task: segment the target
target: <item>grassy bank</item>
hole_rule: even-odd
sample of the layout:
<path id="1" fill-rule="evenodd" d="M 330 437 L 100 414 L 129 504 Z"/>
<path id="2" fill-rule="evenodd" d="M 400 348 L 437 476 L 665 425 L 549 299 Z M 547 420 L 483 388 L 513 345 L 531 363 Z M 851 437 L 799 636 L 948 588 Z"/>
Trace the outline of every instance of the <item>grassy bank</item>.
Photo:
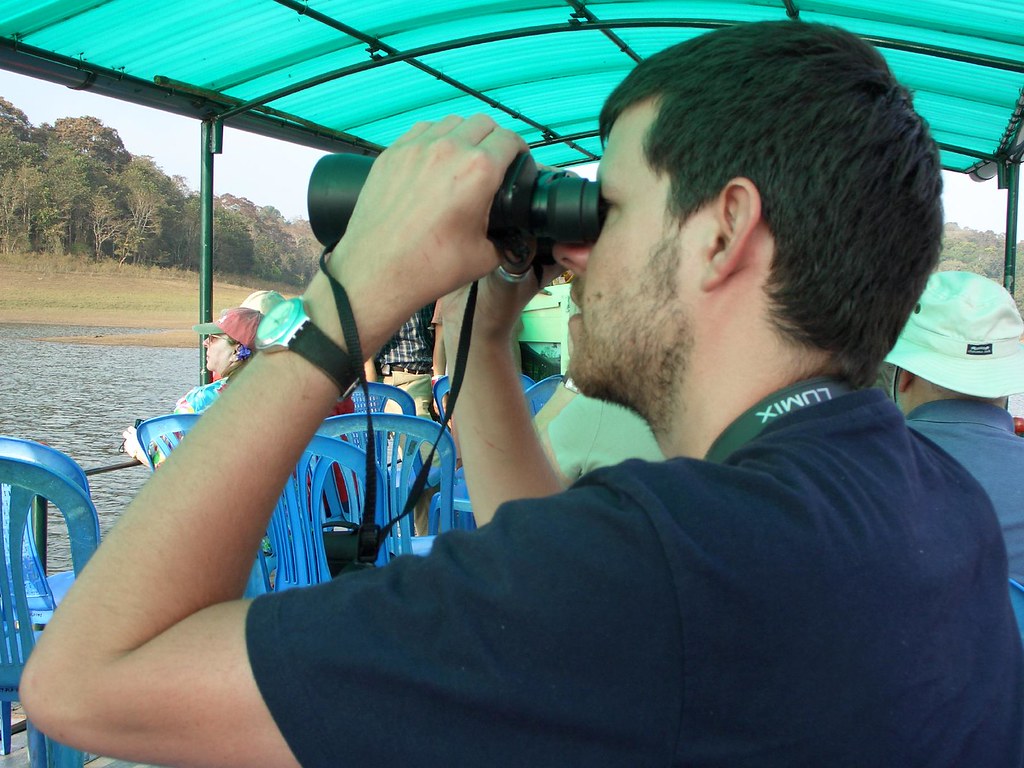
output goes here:
<path id="1" fill-rule="evenodd" d="M 197 340 L 190 327 L 197 322 L 199 307 L 197 274 L 174 270 L 118 265 L 112 262 L 94 263 L 66 258 L 33 256 L 0 256 L 0 322 L 42 324 L 59 324 L 124 328 L 126 333 L 91 335 L 74 339 L 85 343 L 118 344 L 126 343 L 153 346 L 193 346 Z M 261 288 L 274 288 L 287 295 L 295 295 L 300 290 L 293 286 L 244 284 L 237 282 L 215 281 L 213 292 L 214 315 L 225 307 L 237 306 L 251 291 Z M 134 330 L 156 331 L 139 335 Z"/>

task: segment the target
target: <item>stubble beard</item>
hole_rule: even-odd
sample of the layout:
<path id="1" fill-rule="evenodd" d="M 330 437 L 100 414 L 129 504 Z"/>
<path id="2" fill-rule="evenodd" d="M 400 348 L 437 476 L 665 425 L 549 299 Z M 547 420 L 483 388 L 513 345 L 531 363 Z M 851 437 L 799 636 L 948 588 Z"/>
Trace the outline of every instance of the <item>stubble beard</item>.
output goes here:
<path id="1" fill-rule="evenodd" d="M 692 343 L 691 325 L 687 309 L 679 304 L 677 279 L 681 252 L 676 239 L 665 238 L 651 248 L 647 266 L 638 282 L 626 284 L 613 303 L 601 310 L 603 317 L 586 316 L 586 308 L 575 328 L 571 375 L 581 391 L 588 396 L 620 404 L 636 412 L 647 421 L 656 436 L 669 433 L 677 408 L 679 384 L 686 370 Z M 580 292 L 584 309 L 586 284 L 584 279 Z"/>

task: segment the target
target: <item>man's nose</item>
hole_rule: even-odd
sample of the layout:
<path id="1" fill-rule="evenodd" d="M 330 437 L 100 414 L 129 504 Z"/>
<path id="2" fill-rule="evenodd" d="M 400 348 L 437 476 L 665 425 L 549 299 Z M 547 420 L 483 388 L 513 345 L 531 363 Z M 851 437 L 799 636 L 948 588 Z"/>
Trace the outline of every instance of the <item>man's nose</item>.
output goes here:
<path id="1" fill-rule="evenodd" d="M 568 270 L 579 276 L 584 276 L 591 249 L 592 251 L 593 244 L 578 245 L 556 244 L 554 244 L 552 255 L 555 260 L 564 270 Z"/>

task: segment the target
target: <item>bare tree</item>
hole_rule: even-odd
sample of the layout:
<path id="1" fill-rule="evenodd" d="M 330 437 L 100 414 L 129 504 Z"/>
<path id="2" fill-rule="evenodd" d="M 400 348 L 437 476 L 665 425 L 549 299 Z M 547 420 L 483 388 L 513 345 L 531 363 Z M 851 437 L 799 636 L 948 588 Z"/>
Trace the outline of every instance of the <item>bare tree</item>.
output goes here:
<path id="1" fill-rule="evenodd" d="M 103 246 L 108 243 L 116 244 L 123 236 L 126 226 L 122 214 L 118 209 L 112 196 L 107 188 L 102 188 L 93 197 L 92 218 L 92 229 L 94 244 L 94 253 L 97 260 L 103 257 Z"/>
<path id="2" fill-rule="evenodd" d="M 148 238 L 157 232 L 160 224 L 160 214 L 165 199 L 159 188 L 156 175 L 161 173 L 149 158 L 133 158 L 121 178 L 125 195 L 125 201 L 129 214 L 125 235 L 122 241 L 120 260 L 121 264 L 130 257 L 135 264 L 143 260 L 143 246 Z"/>

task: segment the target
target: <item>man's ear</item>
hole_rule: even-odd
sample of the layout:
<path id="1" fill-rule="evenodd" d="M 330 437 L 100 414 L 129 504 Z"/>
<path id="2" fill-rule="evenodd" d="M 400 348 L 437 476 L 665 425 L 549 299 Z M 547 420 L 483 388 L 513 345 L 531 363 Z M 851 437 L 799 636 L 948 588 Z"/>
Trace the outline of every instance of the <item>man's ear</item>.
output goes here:
<path id="1" fill-rule="evenodd" d="M 906 392 L 916 379 L 916 375 L 901 367 L 897 373 L 896 386 L 897 391 L 902 394 Z"/>
<path id="2" fill-rule="evenodd" d="M 703 290 L 712 290 L 726 281 L 734 274 L 748 267 L 762 245 L 759 241 L 766 230 L 761 226 L 762 220 L 760 191 L 752 181 L 742 176 L 729 180 L 711 204 L 714 224 L 713 236 L 714 240 L 706 262 L 701 286 Z"/>

